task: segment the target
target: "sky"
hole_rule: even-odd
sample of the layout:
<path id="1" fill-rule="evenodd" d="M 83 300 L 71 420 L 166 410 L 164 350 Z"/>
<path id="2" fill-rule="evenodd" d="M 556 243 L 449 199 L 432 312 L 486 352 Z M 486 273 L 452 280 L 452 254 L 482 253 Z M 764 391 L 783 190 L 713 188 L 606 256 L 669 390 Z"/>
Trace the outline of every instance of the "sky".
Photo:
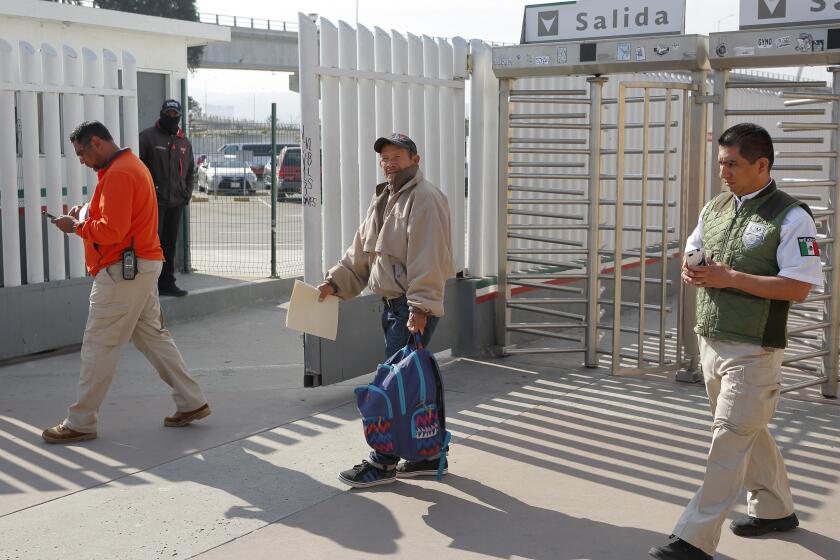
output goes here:
<path id="1" fill-rule="evenodd" d="M 316 13 L 336 23 L 341 19 L 355 26 L 358 4 L 358 22 L 371 29 L 375 26 L 406 32 L 442 37 L 460 36 L 466 39 L 479 39 L 496 42 L 519 43 L 524 5 L 542 3 L 548 0 L 426 0 L 419 2 L 378 0 L 237 0 L 235 12 L 229 0 L 197 0 L 198 12 L 282 21 L 297 22 L 299 12 Z M 233 107 L 237 117 L 264 119 L 270 112 L 270 102 L 277 102 L 279 119 L 286 122 L 299 120 L 298 96 L 288 91 L 288 75 L 283 73 L 206 70 L 198 70 L 189 79 L 190 94 L 202 104 Z M 717 31 L 737 30 L 739 23 L 737 0 L 686 0 L 686 34 L 707 34 Z M 824 74 L 814 76 L 823 78 Z"/>

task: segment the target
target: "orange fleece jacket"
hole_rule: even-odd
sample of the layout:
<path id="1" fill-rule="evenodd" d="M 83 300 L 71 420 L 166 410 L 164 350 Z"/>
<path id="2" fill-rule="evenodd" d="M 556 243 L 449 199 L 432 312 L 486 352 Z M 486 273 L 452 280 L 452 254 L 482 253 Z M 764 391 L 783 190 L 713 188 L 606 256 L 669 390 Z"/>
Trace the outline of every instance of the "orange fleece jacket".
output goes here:
<path id="1" fill-rule="evenodd" d="M 76 228 L 76 234 L 84 240 L 86 266 L 90 275 L 95 276 L 101 269 L 121 260 L 123 251 L 130 246 L 133 237 L 136 257 L 151 260 L 164 260 L 158 236 L 158 211 L 154 184 L 147 168 L 130 150 L 124 149 L 114 157 L 106 167 L 98 171 L 99 180 L 89 206 L 88 218 Z"/>

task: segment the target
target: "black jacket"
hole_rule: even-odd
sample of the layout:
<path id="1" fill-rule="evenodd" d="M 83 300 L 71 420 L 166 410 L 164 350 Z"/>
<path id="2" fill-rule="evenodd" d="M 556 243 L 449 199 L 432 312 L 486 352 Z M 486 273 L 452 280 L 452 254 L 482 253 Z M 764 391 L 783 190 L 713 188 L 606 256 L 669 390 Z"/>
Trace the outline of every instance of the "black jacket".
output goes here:
<path id="1" fill-rule="evenodd" d="M 140 133 L 139 140 L 139 157 L 149 169 L 155 185 L 158 203 L 162 206 L 170 207 L 187 205 L 190 200 L 193 188 L 193 182 L 195 171 L 195 165 L 191 143 L 180 128 L 176 134 L 170 134 L 160 128 L 157 122 L 155 126 L 147 128 Z"/>

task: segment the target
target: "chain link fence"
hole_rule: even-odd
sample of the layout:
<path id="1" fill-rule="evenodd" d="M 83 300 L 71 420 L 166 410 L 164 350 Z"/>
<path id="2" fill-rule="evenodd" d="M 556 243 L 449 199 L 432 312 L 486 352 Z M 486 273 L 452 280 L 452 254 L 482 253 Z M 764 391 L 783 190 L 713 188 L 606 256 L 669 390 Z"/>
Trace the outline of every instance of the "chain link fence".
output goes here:
<path id="1" fill-rule="evenodd" d="M 303 273 L 303 247 L 300 196 L 299 130 L 297 125 L 276 125 L 275 142 L 272 146 L 272 119 L 262 122 L 225 118 L 192 118 L 190 126 L 190 136 L 196 161 L 195 187 L 189 209 L 188 260 L 191 271 L 205 274 L 238 277 L 296 276 Z M 278 154 L 275 159 L 276 195 L 272 203 L 272 153 Z M 276 211 L 276 242 L 272 244 L 272 210 Z"/>

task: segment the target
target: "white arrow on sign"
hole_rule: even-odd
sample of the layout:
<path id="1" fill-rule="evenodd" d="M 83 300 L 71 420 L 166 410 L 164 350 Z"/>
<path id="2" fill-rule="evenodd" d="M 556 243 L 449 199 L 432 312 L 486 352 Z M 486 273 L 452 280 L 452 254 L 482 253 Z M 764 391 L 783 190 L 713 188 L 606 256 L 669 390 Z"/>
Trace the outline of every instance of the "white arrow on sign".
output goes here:
<path id="1" fill-rule="evenodd" d="M 768 10 L 771 14 L 774 13 L 778 5 L 781 1 L 782 0 L 763 0 L 764 3 Z"/>
<path id="2" fill-rule="evenodd" d="M 548 33 L 548 32 L 552 27 L 557 17 L 555 14 L 553 17 L 548 18 L 541 16 L 540 21 L 543 26 L 544 32 Z M 777 2 L 780 0 L 776 0 Z"/>

